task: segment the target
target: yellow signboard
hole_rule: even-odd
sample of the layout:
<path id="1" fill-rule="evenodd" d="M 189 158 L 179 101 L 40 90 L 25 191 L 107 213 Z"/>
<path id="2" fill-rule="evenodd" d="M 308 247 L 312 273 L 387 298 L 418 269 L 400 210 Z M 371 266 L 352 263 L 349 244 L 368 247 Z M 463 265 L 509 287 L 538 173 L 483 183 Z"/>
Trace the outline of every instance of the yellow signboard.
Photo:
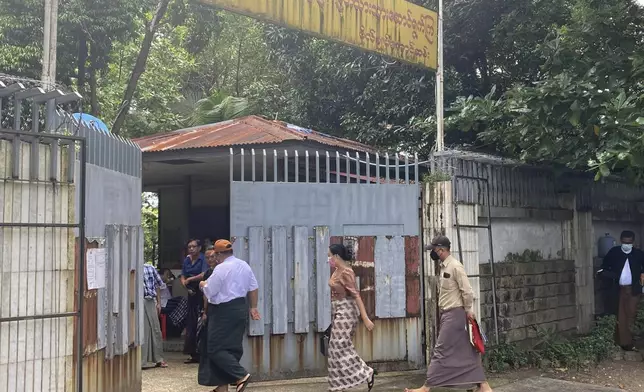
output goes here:
<path id="1" fill-rule="evenodd" d="M 213 5 L 227 10 L 300 30 L 367 50 L 379 53 L 399 60 L 433 69 L 437 69 L 437 36 L 438 18 L 437 13 L 403 0 L 198 0 L 204 3 Z"/>

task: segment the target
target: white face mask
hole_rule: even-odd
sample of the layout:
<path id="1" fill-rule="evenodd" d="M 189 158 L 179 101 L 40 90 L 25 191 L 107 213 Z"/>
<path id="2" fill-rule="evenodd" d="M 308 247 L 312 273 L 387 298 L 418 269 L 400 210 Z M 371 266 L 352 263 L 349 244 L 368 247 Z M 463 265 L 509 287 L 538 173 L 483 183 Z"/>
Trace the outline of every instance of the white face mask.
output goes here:
<path id="1" fill-rule="evenodd" d="M 632 252 L 633 244 L 622 244 L 621 247 L 622 251 L 627 254 Z"/>

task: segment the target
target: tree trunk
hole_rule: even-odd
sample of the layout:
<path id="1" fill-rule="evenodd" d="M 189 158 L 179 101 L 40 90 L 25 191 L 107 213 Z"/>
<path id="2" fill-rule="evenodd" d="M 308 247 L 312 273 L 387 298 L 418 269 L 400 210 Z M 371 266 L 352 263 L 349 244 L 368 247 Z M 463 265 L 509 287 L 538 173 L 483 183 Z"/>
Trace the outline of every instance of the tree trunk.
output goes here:
<path id="1" fill-rule="evenodd" d="M 116 135 L 120 134 L 125 118 L 129 111 L 132 99 L 135 93 L 139 80 L 145 69 L 147 61 L 155 34 L 166 12 L 170 0 L 159 0 L 154 16 L 147 26 L 141 48 L 131 75 L 129 80 L 116 118 L 113 123 L 111 132 Z"/>

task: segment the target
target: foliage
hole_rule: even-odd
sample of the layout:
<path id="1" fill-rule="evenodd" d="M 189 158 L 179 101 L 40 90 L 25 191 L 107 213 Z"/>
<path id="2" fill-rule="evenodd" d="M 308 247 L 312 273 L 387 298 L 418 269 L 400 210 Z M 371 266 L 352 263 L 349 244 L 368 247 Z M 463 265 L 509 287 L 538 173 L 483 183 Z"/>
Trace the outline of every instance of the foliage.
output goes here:
<path id="1" fill-rule="evenodd" d="M 216 92 L 210 96 L 202 99 L 196 102 L 189 119 L 189 125 L 194 126 L 215 123 L 245 116 L 251 114 L 253 109 L 247 98 L 234 97 L 218 92 Z"/>
<path id="2" fill-rule="evenodd" d="M 636 317 L 634 329 L 633 331 L 635 335 L 642 336 L 644 336 L 644 301 L 640 301 L 637 314 Z"/>
<path id="3" fill-rule="evenodd" d="M 532 263 L 545 260 L 541 251 L 537 250 L 526 249 L 521 253 L 508 253 L 505 258 L 503 262 L 514 263 Z"/>
<path id="4" fill-rule="evenodd" d="M 544 330 L 538 330 L 536 339 L 533 345 L 528 348 L 522 348 L 514 344 L 501 344 L 491 349 L 485 358 L 486 366 L 493 371 L 500 371 L 509 368 L 519 368 L 527 366 L 578 368 L 598 363 L 603 360 L 610 358 L 617 348 L 614 342 L 614 333 L 616 325 L 616 320 L 614 315 L 598 319 L 590 334 L 568 338 L 560 333 Z"/>
<path id="5" fill-rule="evenodd" d="M 449 181 L 451 180 L 451 176 L 447 173 L 439 171 L 433 171 L 435 172 L 428 173 L 423 176 L 422 182 L 425 183 L 436 183 L 440 182 Z"/>
<path id="6" fill-rule="evenodd" d="M 144 193 L 142 195 L 142 225 L 144 233 L 144 260 L 147 262 L 151 262 L 156 265 L 158 262 L 158 236 L 159 232 L 158 227 L 158 200 L 156 194 Z"/>
<path id="7" fill-rule="evenodd" d="M 448 128 L 475 131 L 483 144 L 493 145 L 504 153 L 525 161 L 543 163 L 556 162 L 575 169 L 589 169 L 595 171 L 598 179 L 616 171 L 638 181 L 644 181 L 644 140 L 641 136 L 644 129 L 644 86 L 641 82 L 644 71 L 644 12 L 631 0 L 620 0 L 613 2 L 602 2 L 598 0 L 575 0 L 571 7 L 571 18 L 565 25 L 553 28 L 549 39 L 536 50 L 543 65 L 534 83 L 520 84 L 505 92 L 498 91 L 494 88 L 484 97 L 459 98 L 451 108 L 455 114 L 448 120 Z"/>

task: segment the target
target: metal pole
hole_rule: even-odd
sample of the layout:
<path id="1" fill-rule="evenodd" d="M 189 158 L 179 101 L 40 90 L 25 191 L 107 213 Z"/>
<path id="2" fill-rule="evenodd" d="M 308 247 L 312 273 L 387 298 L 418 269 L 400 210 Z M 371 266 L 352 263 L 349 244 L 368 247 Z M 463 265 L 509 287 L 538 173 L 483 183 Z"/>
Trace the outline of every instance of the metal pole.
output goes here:
<path id="1" fill-rule="evenodd" d="M 45 0 L 44 29 L 43 56 L 42 80 L 44 87 L 47 91 L 54 89 L 56 80 L 57 46 L 57 33 L 58 11 L 58 0 Z M 56 105 L 55 100 L 50 100 L 46 102 L 47 132 L 53 132 L 55 128 L 51 120 L 54 116 Z"/>
<path id="2" fill-rule="evenodd" d="M 444 68 L 443 65 L 443 53 L 444 49 L 443 38 L 443 0 L 438 0 L 438 53 L 436 77 L 436 117 L 437 123 L 436 146 L 437 152 L 444 151 L 444 118 L 443 85 Z"/>
<path id="3" fill-rule="evenodd" d="M 76 371 L 77 375 L 77 383 L 76 392 L 82 392 L 83 384 L 83 354 L 84 350 L 83 345 L 83 313 L 85 268 L 85 256 L 86 248 L 85 239 L 86 189 L 86 164 L 87 154 L 86 150 L 87 146 L 85 139 L 80 141 L 80 179 L 82 183 L 80 191 L 79 208 L 79 248 L 80 252 L 78 288 L 78 307 L 77 330 L 76 342 L 77 348 L 77 367 Z M 69 159 L 76 159 L 72 153 Z"/>
<path id="4" fill-rule="evenodd" d="M 500 341 L 499 334 L 496 293 L 495 269 L 494 268 L 493 242 L 492 233 L 492 223 L 491 204 L 490 200 L 491 195 L 490 184 L 489 180 L 485 182 L 487 190 L 488 219 L 488 236 L 489 242 L 490 260 L 491 278 L 492 288 L 493 310 L 494 321 L 495 331 L 495 341 L 498 346 Z"/>

